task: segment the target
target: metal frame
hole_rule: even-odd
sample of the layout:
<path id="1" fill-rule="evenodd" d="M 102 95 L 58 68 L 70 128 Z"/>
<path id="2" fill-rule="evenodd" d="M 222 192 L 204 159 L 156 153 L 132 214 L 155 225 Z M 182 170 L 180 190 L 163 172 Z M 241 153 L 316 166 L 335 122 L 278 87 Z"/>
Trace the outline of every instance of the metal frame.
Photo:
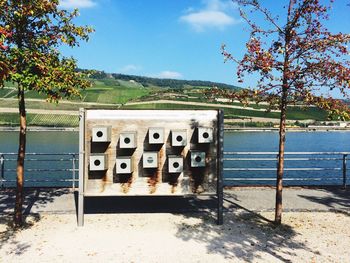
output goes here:
<path id="1" fill-rule="evenodd" d="M 1 154 L 0 159 L 0 168 L 1 172 L 0 170 L 1 187 L 2 189 L 4 186 L 4 179 L 5 181 L 4 174 L 4 156 L 5 155 Z"/>
<path id="2" fill-rule="evenodd" d="M 78 226 L 83 226 L 84 224 L 84 167 L 85 151 L 84 147 L 85 133 L 85 110 L 81 108 L 80 110 L 79 108 L 79 181 L 78 202 Z"/>
<path id="3" fill-rule="evenodd" d="M 347 156 L 349 155 L 345 154 L 343 156 L 343 165 L 342 169 L 343 173 L 343 188 L 346 189 L 347 181 Z"/>
<path id="4" fill-rule="evenodd" d="M 223 110 L 218 110 L 218 119 L 217 140 L 217 224 L 222 226 L 223 222 L 223 161 L 224 157 L 223 153 L 224 137 L 224 114 Z"/>

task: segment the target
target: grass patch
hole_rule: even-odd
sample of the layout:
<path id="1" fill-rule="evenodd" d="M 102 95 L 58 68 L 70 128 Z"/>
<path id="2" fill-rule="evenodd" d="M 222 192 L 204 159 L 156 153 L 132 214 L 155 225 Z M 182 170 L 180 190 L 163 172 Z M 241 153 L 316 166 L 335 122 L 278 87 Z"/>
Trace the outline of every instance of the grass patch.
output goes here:
<path id="1" fill-rule="evenodd" d="M 47 97 L 48 96 L 44 94 L 40 94 L 36 91 L 28 91 L 25 93 L 25 97 L 27 98 L 36 99 L 46 99 Z"/>
<path id="2" fill-rule="evenodd" d="M 46 114 L 33 114 L 29 113 L 27 116 L 27 122 L 29 126 L 36 126 L 59 127 L 77 127 L 79 124 L 79 115 L 68 115 Z M 0 113 L 0 126 L 19 126 L 19 115 L 16 113 Z"/>
<path id="3" fill-rule="evenodd" d="M 15 90 L 10 88 L 0 88 L 0 98 L 6 97 L 6 96 L 11 94 L 8 93 L 13 93 L 13 95 Z"/>
<path id="4" fill-rule="evenodd" d="M 19 125 L 19 114 L 17 113 L 0 113 L 0 125 L 5 126 L 15 126 Z M 27 122 L 30 123 L 28 122 L 32 121 L 36 114 L 27 114 Z"/>
<path id="5" fill-rule="evenodd" d="M 145 87 L 141 84 L 137 82 L 133 82 L 122 80 L 117 80 L 121 86 L 122 86 L 126 88 L 143 88 Z"/>
<path id="6" fill-rule="evenodd" d="M 26 108 L 29 109 L 33 109 L 54 110 L 78 110 L 78 109 L 84 105 L 82 105 L 71 103 L 57 103 L 59 104 L 47 102 L 45 100 L 41 101 L 26 101 Z M 5 108 L 17 108 L 18 104 L 17 100 L 0 100 L 0 107 Z"/>
<path id="7" fill-rule="evenodd" d="M 101 91 L 99 90 L 94 90 L 92 91 L 83 91 L 82 93 L 82 97 L 84 102 L 95 102 L 97 101 Z M 102 92 L 104 92 L 103 90 Z"/>
<path id="8" fill-rule="evenodd" d="M 88 102 L 106 103 L 115 104 L 119 104 L 128 102 L 128 101 L 140 98 L 151 93 L 152 89 L 150 88 L 144 88 L 141 84 L 127 81 L 112 79 L 106 78 L 108 79 L 96 80 L 91 80 L 94 86 L 81 91 L 83 101 Z M 0 98 L 4 98 L 5 96 L 9 98 L 16 98 L 17 94 L 15 88 L 10 95 L 11 89 L 6 88 L 4 89 L 0 89 Z M 46 94 L 40 94 L 35 91 L 27 91 L 25 94 L 26 98 L 35 99 L 46 99 Z M 44 108 L 40 106 L 34 106 L 39 109 Z M 74 98 L 75 101 L 79 101 L 79 98 Z M 53 109 L 50 105 L 47 109 Z"/>
<path id="9" fill-rule="evenodd" d="M 60 127 L 77 127 L 79 124 L 79 116 L 71 115 L 66 115 L 46 114 L 36 114 L 34 118 L 29 122 L 29 125 L 38 126 Z"/>

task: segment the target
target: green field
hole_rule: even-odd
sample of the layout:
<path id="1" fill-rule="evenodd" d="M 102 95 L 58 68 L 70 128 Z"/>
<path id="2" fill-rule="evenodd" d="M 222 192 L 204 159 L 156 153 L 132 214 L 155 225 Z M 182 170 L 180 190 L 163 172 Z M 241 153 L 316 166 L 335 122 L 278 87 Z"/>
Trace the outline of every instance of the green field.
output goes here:
<path id="1" fill-rule="evenodd" d="M 70 127 L 77 127 L 79 123 L 78 116 L 53 114 L 27 114 L 28 121 L 28 125 L 31 126 Z M 190 105 L 167 104 L 147 103 L 148 104 L 128 105 L 121 107 L 121 109 L 148 109 L 161 110 L 184 109 L 213 109 L 217 107 L 201 107 Z M 312 119 L 321 121 L 325 119 L 327 115 L 326 113 L 313 108 L 306 110 L 291 107 L 289 110 L 289 119 L 298 120 Z M 269 113 L 261 111 L 253 111 L 241 109 L 228 109 L 224 109 L 225 118 L 240 118 L 244 116 L 250 117 L 279 118 L 279 113 L 275 112 L 271 112 Z M 14 126 L 19 124 L 18 113 L 0 113 L 0 125 L 5 126 Z M 67 105 L 74 110 L 78 110 L 79 107 L 72 105 Z"/>
<path id="2" fill-rule="evenodd" d="M 79 124 L 79 118 L 78 116 L 70 115 L 65 115 L 45 114 L 35 114 L 35 115 L 29 123 L 29 125 L 41 126 L 60 127 L 77 127 Z"/>
<path id="3" fill-rule="evenodd" d="M 213 107 L 207 106 L 185 105 L 166 103 L 146 103 L 142 104 L 143 101 L 162 100 L 171 100 L 191 102 L 203 102 L 208 103 L 209 99 L 205 97 L 204 90 L 210 88 L 205 86 L 191 86 L 186 84 L 181 88 L 173 89 L 157 86 L 151 84 L 143 85 L 132 80 L 122 80 L 109 77 L 102 79 L 91 79 L 93 86 L 81 92 L 81 99 L 75 98 L 69 101 L 61 101 L 59 104 L 46 102 L 45 96 L 34 91 L 26 91 L 26 108 L 31 109 L 48 110 L 40 114 L 28 114 L 28 125 L 53 126 L 67 126 L 74 127 L 78 125 L 77 116 L 51 114 L 51 112 L 56 110 L 75 111 L 82 107 L 89 108 L 109 108 L 114 109 L 118 108 L 127 109 L 208 109 L 219 108 L 225 105 L 243 106 L 243 104 L 236 102 L 226 102 L 210 101 Z M 224 108 L 225 118 L 259 117 L 266 118 L 279 118 L 279 112 L 269 112 L 252 110 L 248 108 L 259 109 L 266 109 L 267 105 L 261 105 L 251 104 L 246 108 L 240 109 Z M 312 119 L 318 121 L 322 121 L 327 119 L 327 113 L 314 107 L 305 110 L 299 107 L 288 107 L 287 119 L 300 120 Z M 6 83 L 6 87 L 0 90 L 0 108 L 18 108 L 16 87 L 10 83 Z M 17 113 L 0 113 L 0 125 L 18 125 L 18 120 Z M 133 105 L 127 105 L 126 103 L 136 101 L 141 102 L 141 104 Z"/>
<path id="4" fill-rule="evenodd" d="M 79 119 L 78 115 L 74 116 L 75 115 L 68 115 L 46 114 L 32 114 L 28 113 L 27 116 L 27 126 L 36 126 L 59 127 L 77 127 L 79 124 Z M 17 113 L 0 113 L 0 126 L 19 126 L 19 117 Z"/>
<path id="5" fill-rule="evenodd" d="M 88 88 L 85 90 L 81 91 L 82 101 L 85 102 L 91 102 L 113 104 L 123 104 L 129 101 L 137 99 L 150 94 L 153 89 L 144 87 L 140 84 L 127 81 L 111 79 L 105 79 L 101 80 L 91 80 L 93 84 L 92 87 Z M 0 89 L 0 98 L 17 98 L 16 88 L 9 84 L 6 84 L 6 88 Z M 35 91 L 26 91 L 25 96 L 29 99 L 46 99 L 46 96 L 44 94 L 40 94 Z M 75 98 L 75 100 L 80 100 L 79 98 Z M 4 107 L 2 104 L 0 107 Z"/>
<path id="6" fill-rule="evenodd" d="M 141 97 L 150 94 L 151 90 L 152 89 L 146 88 L 139 84 L 126 81 L 111 79 L 106 79 L 102 80 L 93 80 L 93 86 L 83 91 L 82 92 L 82 100 L 85 102 L 92 102 L 114 104 L 123 104 L 127 102 Z"/>

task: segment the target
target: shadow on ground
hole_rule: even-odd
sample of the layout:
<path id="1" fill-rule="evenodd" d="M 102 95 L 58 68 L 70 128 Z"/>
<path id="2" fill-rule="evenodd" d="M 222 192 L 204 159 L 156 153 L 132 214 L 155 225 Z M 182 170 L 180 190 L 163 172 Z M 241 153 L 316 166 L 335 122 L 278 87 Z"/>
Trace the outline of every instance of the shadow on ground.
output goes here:
<path id="1" fill-rule="evenodd" d="M 166 196 L 124 196 L 121 197 L 117 196 L 108 196 L 104 197 L 85 197 L 84 206 L 85 214 L 104 213 L 172 213 L 195 212 L 199 212 L 208 211 L 208 209 L 214 209 L 217 203 L 216 200 L 211 197 L 203 197 L 197 198 Z M 78 207 L 78 193 L 75 191 L 75 198 L 76 212 Z"/>
<path id="2" fill-rule="evenodd" d="M 305 242 L 296 241 L 295 237 L 299 234 L 288 225 L 282 225 L 277 227 L 269 220 L 259 214 L 242 207 L 235 203 L 236 198 L 233 194 L 229 195 L 225 194 L 224 225 L 220 226 L 216 224 L 216 215 L 217 201 L 215 197 L 195 198 L 173 197 L 100 197 L 96 198 L 92 197 L 85 198 L 85 214 L 104 213 L 163 213 L 182 214 L 185 218 L 182 223 L 176 226 L 177 230 L 176 237 L 186 241 L 192 240 L 196 242 L 205 243 L 208 253 L 221 255 L 229 260 L 240 259 L 249 262 L 259 260 L 261 254 L 269 253 L 273 261 L 291 262 L 300 249 L 315 254 L 319 253 L 310 250 Z M 75 196 L 77 207 L 77 192 Z M 193 219 L 198 223 L 193 223 Z"/>
<path id="3" fill-rule="evenodd" d="M 223 255 L 227 260 L 239 259 L 248 262 L 259 261 L 260 254 L 270 254 L 273 261 L 292 262 L 294 256 L 296 256 L 299 250 L 309 251 L 310 253 L 319 254 L 319 252 L 315 252 L 308 248 L 306 243 L 297 241 L 294 239 L 299 234 L 293 230 L 291 226 L 284 224 L 280 226 L 276 227 L 273 222 L 257 213 L 240 206 L 233 201 L 234 197 L 230 196 L 230 199 L 225 198 L 226 207 L 229 207 L 229 211 L 226 210 L 224 214 L 224 224 L 221 226 L 216 225 L 216 217 L 200 214 L 201 222 L 194 225 L 189 223 L 183 223 L 177 226 L 178 228 L 177 237 L 186 241 L 191 240 L 207 244 L 207 249 L 208 253 Z M 185 213 L 186 217 L 192 216 Z"/>
<path id="4" fill-rule="evenodd" d="M 342 189 L 338 187 L 322 187 L 318 188 L 318 189 L 326 194 L 322 196 L 314 196 L 298 195 L 299 197 L 304 198 L 309 201 L 324 205 L 325 206 L 329 208 L 329 210 L 335 210 L 342 213 L 350 216 L 350 190 L 349 188 L 345 189 Z"/>
<path id="5" fill-rule="evenodd" d="M 238 198 L 233 193 L 229 194 L 225 193 L 224 225 L 220 226 L 216 225 L 216 210 L 217 200 L 213 197 L 202 197 L 198 198 L 157 196 L 145 197 L 85 197 L 85 214 L 110 213 L 162 213 L 183 214 L 186 219 L 197 219 L 194 224 L 192 220 L 185 220 L 177 226 L 176 237 L 186 241 L 191 240 L 198 242 L 205 243 L 208 253 L 224 255 L 228 260 L 238 258 L 245 261 L 258 261 L 262 253 L 268 253 L 273 261 L 290 262 L 300 249 L 315 254 L 319 253 L 310 250 L 305 242 L 295 241 L 298 234 L 288 225 L 274 226 L 272 222 L 259 214 L 238 205 Z M 24 214 L 26 218 L 26 224 L 22 227 L 25 229 L 33 227 L 41 218 L 40 214 L 34 212 L 37 208 L 53 202 L 59 196 L 71 193 L 69 189 L 26 189 L 25 197 Z M 0 226 L 6 226 L 0 230 L 0 250 L 6 242 L 14 242 L 12 238 L 19 231 L 13 229 L 10 224 L 13 212 L 15 194 L 13 190 L 2 190 L 0 197 Z M 316 202 L 322 202 L 332 208 L 337 203 L 349 208 L 350 195 L 348 190 L 344 191 L 339 189 L 324 189 L 331 192 L 330 199 L 325 198 L 321 199 L 308 196 L 303 197 Z M 21 254 L 29 248 L 30 244 L 18 242 L 14 253 Z M 76 212 L 77 211 L 78 193 L 74 192 Z"/>
<path id="6" fill-rule="evenodd" d="M 69 189 L 53 189 L 27 188 L 24 192 L 23 217 L 24 222 L 22 227 L 15 229 L 12 224 L 13 220 L 14 207 L 15 203 L 15 189 L 4 189 L 0 191 L 0 250 L 6 242 L 10 242 L 14 243 L 16 248 L 13 253 L 17 255 L 23 254 L 30 246 L 30 244 L 20 242 L 12 240 L 16 233 L 23 230 L 28 229 L 34 226 L 36 222 L 40 221 L 41 217 L 40 213 L 34 213 L 30 211 L 34 208 L 32 207 L 37 207 L 45 205 L 54 201 L 56 197 L 69 193 Z"/>

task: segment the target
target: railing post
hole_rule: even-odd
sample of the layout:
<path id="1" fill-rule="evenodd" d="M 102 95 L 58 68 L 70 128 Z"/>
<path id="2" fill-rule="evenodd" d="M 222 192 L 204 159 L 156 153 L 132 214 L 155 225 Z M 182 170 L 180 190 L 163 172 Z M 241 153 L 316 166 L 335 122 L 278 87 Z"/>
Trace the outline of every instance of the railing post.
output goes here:
<path id="1" fill-rule="evenodd" d="M 342 166 L 343 174 L 343 187 L 345 190 L 347 183 L 347 161 L 346 163 L 347 154 L 343 154 L 343 168 Z"/>
<path id="2" fill-rule="evenodd" d="M 1 181 L 1 188 L 4 188 L 4 156 L 5 155 L 1 154 L 0 159 L 0 167 L 1 173 L 0 171 Z"/>
<path id="3" fill-rule="evenodd" d="M 75 168 L 75 163 L 76 161 L 75 154 L 73 154 L 72 159 L 72 183 L 73 193 L 75 190 L 75 183 L 76 179 Z"/>
<path id="4" fill-rule="evenodd" d="M 222 226 L 223 222 L 223 200 L 224 196 L 223 189 L 223 158 L 224 132 L 223 128 L 224 126 L 224 114 L 223 110 L 218 110 L 218 121 L 217 140 L 217 155 L 218 159 L 217 164 L 217 224 Z"/>

